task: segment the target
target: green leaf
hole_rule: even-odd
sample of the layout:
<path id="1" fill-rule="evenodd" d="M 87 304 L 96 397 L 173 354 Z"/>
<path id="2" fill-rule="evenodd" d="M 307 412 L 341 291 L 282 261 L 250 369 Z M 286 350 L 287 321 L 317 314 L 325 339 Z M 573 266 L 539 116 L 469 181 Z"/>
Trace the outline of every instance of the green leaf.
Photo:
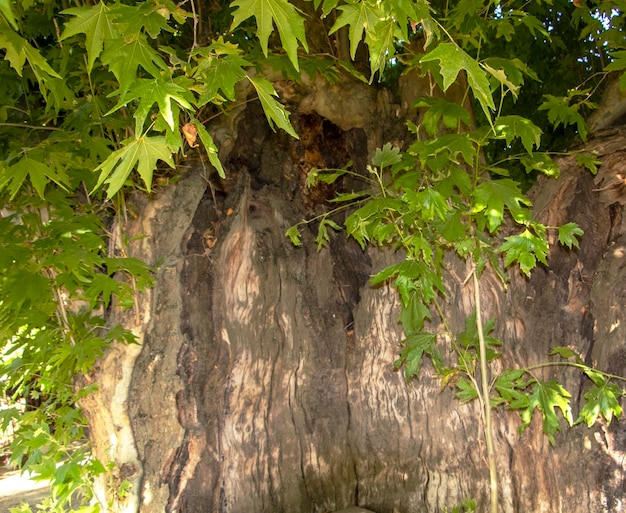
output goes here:
<path id="1" fill-rule="evenodd" d="M 132 83 L 117 103 L 106 115 L 110 114 L 138 99 L 138 104 L 134 114 L 136 121 L 135 134 L 142 134 L 145 122 L 154 103 L 158 104 L 159 112 L 171 130 L 174 131 L 178 120 L 173 117 L 172 102 L 176 102 L 181 106 L 191 111 L 193 109 L 191 104 L 194 100 L 193 95 L 187 90 L 171 81 L 164 81 L 158 77 L 154 79 L 139 79 Z"/>
<path id="2" fill-rule="evenodd" d="M 135 167 L 136 167 L 148 190 L 151 190 L 152 176 L 158 160 L 166 162 L 171 168 L 175 167 L 169 147 L 166 142 L 165 137 L 149 137 L 144 135 L 137 139 L 127 140 L 122 148 L 112 153 L 96 170 L 101 172 L 94 190 L 107 183 L 107 195 L 110 199 L 121 189 Z"/>
<path id="3" fill-rule="evenodd" d="M 614 415 L 619 421 L 622 411 L 619 401 L 623 395 L 622 390 L 614 383 L 606 381 L 603 385 L 594 387 L 585 393 L 584 397 L 586 401 L 580 412 L 576 423 L 585 422 L 589 428 L 594 425 L 600 416 L 603 416 L 609 426 Z"/>
<path id="4" fill-rule="evenodd" d="M 192 75 L 202 83 L 199 87 L 200 97 L 197 101 L 201 106 L 209 102 L 218 103 L 222 100 L 220 93 L 227 99 L 231 101 L 235 99 L 235 85 L 246 76 L 245 68 L 252 65 L 241 56 L 241 51 L 237 46 L 230 43 L 225 43 L 221 37 L 207 48 L 199 48 L 197 60 L 198 64 Z"/>
<path id="5" fill-rule="evenodd" d="M 584 91 L 570 91 L 566 97 L 558 97 L 548 94 L 544 96 L 545 100 L 539 107 L 538 110 L 543 111 L 547 111 L 548 119 L 556 128 L 563 123 L 563 126 L 576 125 L 578 131 L 582 139 L 585 140 L 587 133 L 587 125 L 585 120 L 578 110 L 586 101 L 571 103 L 572 98 L 585 93 Z"/>
<path id="6" fill-rule="evenodd" d="M 63 41 L 74 35 L 81 34 L 85 34 L 86 38 L 86 47 L 88 58 L 88 62 L 87 71 L 90 73 L 93 68 L 93 64 L 102 52 L 104 41 L 109 40 L 114 38 L 116 34 L 114 27 L 114 22 L 118 14 L 112 14 L 110 8 L 101 1 L 97 5 L 76 7 L 61 11 L 61 14 L 70 15 L 75 17 L 64 24 L 64 32 L 59 40 Z"/>
<path id="7" fill-rule="evenodd" d="M 315 187 L 319 183 L 333 184 L 337 179 L 349 172 L 348 170 L 353 164 L 350 160 L 343 169 L 324 169 L 312 168 L 307 175 L 306 184 L 309 188 Z M 333 201 L 337 201 L 336 197 Z"/>
<path id="8" fill-rule="evenodd" d="M 371 77 L 373 78 L 376 71 L 382 75 L 389 56 L 394 55 L 396 42 L 403 39 L 403 34 L 394 18 L 390 17 L 380 21 L 372 28 L 367 31 L 365 40 L 369 48 Z"/>
<path id="9" fill-rule="evenodd" d="M 528 399 L 524 392 L 525 389 L 528 385 L 523 378 L 525 373 L 525 369 L 505 369 L 498 377 L 494 383 L 494 387 L 500 397 L 493 399 L 496 405 L 506 404 L 509 409 L 515 409 L 526 408 L 528 405 Z"/>
<path id="10" fill-rule="evenodd" d="M 155 38 L 163 31 L 172 33 L 176 30 L 168 25 L 168 20 L 173 9 L 175 9 L 172 5 L 165 2 L 155 1 L 138 2 L 134 5 L 126 5 L 119 3 L 114 4 L 112 11 L 124 25 L 124 32 L 127 34 L 136 34 L 145 30 L 151 38 Z M 182 9 L 176 9 L 175 13 L 180 13 Z M 186 15 L 191 17 L 191 14 Z"/>
<path id="11" fill-rule="evenodd" d="M 408 203 L 411 212 L 418 212 L 421 219 L 427 221 L 431 221 L 436 218 L 442 221 L 445 220 L 450 210 L 447 200 L 439 191 L 433 188 L 426 188 L 417 192 L 413 190 L 407 190 L 402 198 Z"/>
<path id="12" fill-rule="evenodd" d="M 551 349 L 550 353 L 551 357 L 557 355 L 565 359 L 575 358 L 578 363 L 582 363 L 579 354 L 570 348 L 565 346 L 556 346 Z"/>
<path id="13" fill-rule="evenodd" d="M 349 25 L 350 55 L 353 60 L 355 59 L 357 48 L 363 37 L 363 33 L 367 30 L 372 30 L 384 17 L 382 11 L 378 8 L 376 4 L 365 0 L 356 0 L 352 2 L 338 7 L 341 12 L 329 32 L 329 36 L 346 25 Z"/>
<path id="14" fill-rule="evenodd" d="M 141 34 L 129 40 L 122 38 L 115 39 L 110 42 L 106 42 L 104 51 L 101 56 L 101 60 L 104 65 L 108 66 L 117 79 L 120 85 L 118 92 L 122 97 L 137 79 L 137 73 L 140 66 L 142 68 L 155 78 L 159 78 L 161 71 L 169 72 L 168 66 L 159 55 L 149 44 L 145 36 Z"/>
<path id="15" fill-rule="evenodd" d="M 44 199 L 44 195 L 45 189 L 48 183 L 53 182 L 60 186 L 68 185 L 67 179 L 61 176 L 47 165 L 30 157 L 26 157 L 7 169 L 0 173 L 0 180 L 1 188 L 8 186 L 10 195 L 10 199 L 14 199 L 21 188 L 27 176 L 29 176 L 31 184 L 41 199 Z"/>
<path id="16" fill-rule="evenodd" d="M 417 108 L 422 108 L 426 107 L 427 109 L 422 120 L 422 124 L 429 135 L 433 136 L 439 132 L 440 122 L 444 128 L 453 130 L 458 128 L 460 124 L 464 124 L 468 128 L 471 124 L 471 117 L 468 111 L 461 105 L 449 101 L 444 98 L 431 98 L 427 97 L 418 100 L 412 105 Z"/>
<path id="17" fill-rule="evenodd" d="M 424 303 L 418 293 L 414 292 L 411 293 L 409 298 L 401 313 L 400 319 L 403 329 L 406 334 L 410 334 L 420 332 L 423 330 L 425 320 L 432 318 L 428 307 Z"/>
<path id="18" fill-rule="evenodd" d="M 302 44 L 303 48 L 308 52 L 304 26 L 304 18 L 293 5 L 286 0 L 234 0 L 230 5 L 235 7 L 232 31 L 245 20 L 253 16 L 256 20 L 257 26 L 257 33 L 264 55 L 268 56 L 268 40 L 275 24 L 278 30 L 283 47 L 295 69 L 299 69 L 297 53 L 298 41 Z"/>
<path id="19" fill-rule="evenodd" d="M 210 162 L 217 171 L 220 178 L 225 179 L 226 175 L 218 155 L 218 149 L 213 140 L 213 139 L 202 123 L 194 117 L 192 118 L 192 122 L 195 127 L 206 152 Z"/>
<path id="20" fill-rule="evenodd" d="M 302 245 L 301 236 L 301 234 L 296 224 L 292 226 L 287 230 L 285 234 L 290 240 L 293 245 L 298 247 Z"/>
<path id="21" fill-rule="evenodd" d="M 594 152 L 590 153 L 583 153 L 577 154 L 577 163 L 579 166 L 587 168 L 593 175 L 597 175 L 598 168 L 603 162 L 597 158 L 597 154 Z"/>
<path id="22" fill-rule="evenodd" d="M 552 445 L 554 445 L 554 434 L 560 430 L 559 420 L 556 414 L 556 410 L 560 409 L 563 417 L 571 427 L 573 422 L 570 404 L 570 394 L 556 381 L 541 382 L 535 380 L 532 392 L 528 397 L 528 406 L 524 410 L 520 412 L 523 422 L 519 429 L 521 434 L 530 424 L 534 410 L 537 409 L 541 411 L 543 422 L 543 430 L 547 435 Z"/>
<path id="23" fill-rule="evenodd" d="M 621 71 L 626 69 L 626 50 L 619 50 L 611 53 L 611 62 L 605 66 L 604 71 Z M 623 73 L 620 77 L 620 83 L 623 83 L 625 75 Z M 620 88 L 623 90 L 626 88 L 622 87 Z"/>
<path id="24" fill-rule="evenodd" d="M 353 202 L 357 200 L 363 199 L 371 196 L 371 191 L 364 190 L 366 191 L 356 191 L 345 193 L 341 193 L 335 195 L 337 196 L 327 201 L 330 203 L 336 203 Z"/>
<path id="25" fill-rule="evenodd" d="M 438 350 L 435 348 L 436 338 L 436 334 L 424 332 L 420 332 L 409 335 L 405 340 L 401 342 L 403 346 L 399 359 L 394 362 L 394 367 L 398 369 L 403 366 L 405 378 L 408 382 L 412 377 L 418 377 L 423 361 L 424 354 L 430 355 Z"/>
<path id="26" fill-rule="evenodd" d="M 575 223 L 571 222 L 558 227 L 558 239 L 560 244 L 566 246 L 570 249 L 573 247 L 579 247 L 579 243 L 578 239 L 584 234 L 583 230 Z"/>
<path id="27" fill-rule="evenodd" d="M 328 227 L 329 227 L 336 231 L 340 231 L 343 229 L 337 223 L 327 217 L 323 217 L 320 222 L 318 229 L 318 234 L 316 238 L 317 245 L 319 251 L 326 245 L 330 242 L 330 237 L 328 231 Z"/>
<path id="28" fill-rule="evenodd" d="M 454 43 L 441 43 L 437 48 L 421 58 L 421 62 L 427 62 L 438 60 L 440 66 L 443 79 L 443 88 L 445 92 L 456 80 L 458 75 L 462 70 L 466 72 L 468 83 L 472 90 L 476 99 L 480 104 L 487 118 L 491 120 L 490 111 L 495 110 L 495 105 L 491 94 L 489 82 L 485 73 L 481 68 L 478 62 Z"/>
<path id="29" fill-rule="evenodd" d="M 0 12 L 10 24 L 13 29 L 17 31 L 18 27 L 16 20 L 14 16 L 12 6 L 10 0 L 0 0 Z"/>
<path id="30" fill-rule="evenodd" d="M 390 143 L 386 143 L 382 148 L 377 148 L 374 155 L 372 159 L 373 164 L 381 169 L 391 166 L 401 161 L 400 150 L 399 148 L 395 147 Z"/>
<path id="31" fill-rule="evenodd" d="M 530 276 L 530 272 L 535 268 L 537 260 L 547 266 L 547 256 L 549 249 L 548 241 L 543 238 L 538 237 L 530 232 L 529 230 L 525 230 L 522 234 L 513 236 L 505 237 L 505 243 L 500 247 L 499 251 L 505 253 L 505 265 L 507 266 L 515 262 L 519 264 L 521 270 L 525 275 Z"/>
<path id="32" fill-rule="evenodd" d="M 19 76 L 22 76 L 24 65 L 27 60 L 31 68 L 37 79 L 41 83 L 46 82 L 46 77 L 42 76 L 42 72 L 51 77 L 62 79 L 62 77 L 55 71 L 51 67 L 41 54 L 39 50 L 33 47 L 27 40 L 23 38 L 14 31 L 0 18 L 0 47 L 6 50 L 5 58 L 17 72 Z"/>
<path id="33" fill-rule="evenodd" d="M 248 77 L 256 90 L 267 119 L 272 129 L 275 125 L 284 130 L 293 137 L 297 139 L 299 138 L 289 120 L 289 113 L 274 97 L 278 96 L 272 84 L 264 78 L 259 76 Z"/>
<path id="34" fill-rule="evenodd" d="M 444 169 L 449 168 L 451 163 L 458 164 L 462 162 L 473 166 L 476 155 L 476 148 L 469 134 L 463 133 L 461 134 L 446 134 L 427 141 L 418 141 L 414 143 L 409 147 L 408 152 L 419 157 L 423 164 L 434 171 L 440 171 Z M 460 162 L 459 155 L 464 159 Z"/>
<path id="35" fill-rule="evenodd" d="M 504 137 L 506 144 L 510 145 L 515 138 L 520 138 L 524 147 L 530 155 L 533 151 L 533 146 L 539 148 L 542 130 L 538 127 L 530 120 L 521 116 L 513 115 L 501 116 L 494 122 L 494 126 L 497 136 Z"/>
<path id="36" fill-rule="evenodd" d="M 529 155 L 525 155 L 520 158 L 520 161 L 524 167 L 527 173 L 538 171 L 552 178 L 557 178 L 560 174 L 560 169 L 556 163 L 548 154 L 534 152 Z"/>
<path id="37" fill-rule="evenodd" d="M 525 197 L 519 188 L 518 182 L 508 179 L 500 179 L 486 181 L 480 184 L 474 191 L 474 202 L 473 213 L 485 212 L 487 219 L 490 232 L 495 232 L 502 224 L 504 220 L 505 208 L 506 207 L 516 222 L 521 223 L 527 220 L 529 216 L 528 209 L 522 206 L 530 206 L 531 202 Z"/>
<path id="38" fill-rule="evenodd" d="M 469 402 L 478 398 L 478 393 L 475 387 L 471 382 L 466 379 L 462 378 L 457 381 L 455 385 L 458 390 L 455 394 L 455 398 L 464 403 Z"/>

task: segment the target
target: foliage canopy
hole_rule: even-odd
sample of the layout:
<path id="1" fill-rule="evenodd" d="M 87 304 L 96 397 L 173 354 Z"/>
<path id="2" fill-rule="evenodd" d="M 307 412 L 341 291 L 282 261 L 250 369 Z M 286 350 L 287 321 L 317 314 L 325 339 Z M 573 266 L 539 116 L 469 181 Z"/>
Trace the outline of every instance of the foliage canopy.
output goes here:
<path id="1" fill-rule="evenodd" d="M 243 100 L 240 89 L 256 93 L 271 126 L 298 137 L 270 79 L 278 73 L 297 81 L 303 73 L 335 80 L 347 73 L 373 85 L 392 86 L 400 73 L 416 70 L 446 89 L 465 76 L 476 117 L 462 106 L 426 97 L 414 106 L 426 111 L 420 126 L 409 125 L 415 140 L 408 149 L 385 145 L 372 157 L 368 192 L 336 198 L 353 209 L 344 226 L 363 248 L 369 243 L 405 248 L 407 260 L 381 272 L 373 281 L 395 278 L 404 307 L 401 320 L 406 336 L 399 361 L 408 377 L 417 375 L 426 355 L 447 382 L 455 381 L 460 400 L 480 396 L 480 387 L 473 383 L 481 341 L 487 343 L 487 359 L 496 358 L 498 342 L 478 334 L 492 329 L 475 318 L 456 339 L 460 362 L 451 367 L 444 363 L 433 335 L 423 331 L 433 305 L 445 290 L 441 277 L 444 252 L 451 250 L 472 261 L 478 274 L 490 263 L 496 270 L 516 263 L 526 275 L 539 263 L 547 264 L 547 230 L 556 230 L 560 244 L 574 247 L 581 232 L 574 224 L 548 228 L 533 220 L 523 189 L 535 173 L 559 174 L 550 154 L 539 149 L 562 150 L 574 137 L 587 137 L 586 120 L 610 72 L 619 73 L 625 89 L 624 0 L 576 1 L 404 0 L 254 0 L 173 2 L 165 0 L 72 3 L 49 0 L 0 0 L 0 197 L 0 333 L 2 337 L 2 385 L 6 393 L 27 399 L 12 454 L 43 477 L 56 479 L 54 511 L 61 511 L 82 482 L 78 477 L 106 471 L 103 465 L 67 448 L 70 441 L 84 436 L 84 421 L 74 405 L 83 393 L 71 386 L 74 375 L 87 372 L 112 340 L 133 343 L 132 336 L 120 327 L 106 326 L 106 312 L 112 305 L 133 308 L 137 291 L 151 284 L 151 267 L 124 255 L 107 253 L 112 218 L 124 208 L 124 190 L 154 190 L 156 174 L 170 175 L 188 150 L 199 146 L 218 176 L 225 176 L 216 144 L 205 123 Z M 556 408 L 572 423 L 566 391 L 554 382 L 542 382 L 520 369 L 497 377 L 493 402 L 521 410 L 524 428 L 537 408 L 551 439 L 559 427 Z M 619 390 L 607 375 L 583 368 L 596 387 L 589 390 L 579 421 L 591 424 L 599 417 L 619 417 Z M 330 214 L 318 219 L 320 246 L 340 227 Z M 316 171 L 310 182 L 331 182 L 351 171 Z M 511 220 L 520 231 L 498 242 L 503 224 Z M 3 428 L 7 428 L 18 412 L 2 410 Z M 301 242 L 297 226 L 287 233 L 295 243 Z M 562 347 L 556 355 L 576 359 Z"/>

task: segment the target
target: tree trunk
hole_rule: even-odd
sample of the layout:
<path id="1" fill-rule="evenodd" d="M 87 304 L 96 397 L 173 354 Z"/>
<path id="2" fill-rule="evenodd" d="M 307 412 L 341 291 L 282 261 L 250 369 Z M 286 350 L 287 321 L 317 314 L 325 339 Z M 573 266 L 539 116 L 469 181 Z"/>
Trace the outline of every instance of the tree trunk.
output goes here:
<path id="1" fill-rule="evenodd" d="M 488 474 L 479 406 L 459 404 L 427 367 L 410 387 L 393 367 L 402 335 L 397 323 L 398 299 L 390 286 L 370 287 L 368 277 L 399 256 L 374 250 L 363 251 L 343 234 L 331 234 L 330 248 L 317 252 L 312 232 L 305 231 L 302 248 L 293 247 L 283 234 L 289 226 L 320 211 L 333 192 L 330 188 L 308 191 L 304 181 L 311 167 L 341 167 L 350 159 L 362 174 L 369 155 L 386 141 L 403 144 L 405 108 L 359 85 L 325 87 L 315 82 L 294 94 L 293 121 L 301 139 L 270 131 L 259 107 L 251 102 L 214 129 L 229 176 L 228 180 L 210 185 L 199 161 L 182 172 L 179 182 L 150 197 L 138 194 L 132 199 L 139 217 L 122 225 L 125 236 L 147 235 L 129 245 L 133 255 L 158 265 L 156 286 L 142 295 L 134 312 L 113 312 L 111 322 L 134 328 L 139 344 L 112 347 L 89 378 L 101 386 L 83 405 L 91 421 L 96 456 L 117 463 L 114 486 L 125 480 L 133 485 L 128 496 L 116 497 L 111 487 L 102 485 L 101 497 L 114 503 L 110 511 L 139 512 L 322 513 L 356 505 L 381 513 L 440 512 L 474 496 L 482 512 L 488 503 Z M 626 301 L 626 232 L 623 221 L 623 132 L 593 143 L 606 160 L 597 178 L 578 168 L 573 158 L 562 160 L 562 177 L 557 181 L 540 180 L 533 192 L 538 214 L 551 224 L 575 220 L 586 232 L 578 251 L 552 250 L 549 269 L 538 269 L 528 281 L 513 272 L 508 295 L 495 279 L 483 278 L 484 318 L 498 317 L 497 335 L 505 341 L 506 364 L 522 365 L 546 360 L 551 346 L 570 345 L 603 370 L 623 375 L 626 358 L 623 306 Z M 499 410 L 495 416 L 501 512 L 617 512 L 624 501 L 624 425 L 616 422 L 609 427 L 562 429 L 553 448 L 542 433 L 538 414 L 522 437 L 518 437 L 519 415 Z M 452 328 L 460 331 L 473 307 L 473 293 L 464 268 L 451 258 L 446 308 Z M 588 385 L 577 373 L 557 371 L 578 402 Z"/>

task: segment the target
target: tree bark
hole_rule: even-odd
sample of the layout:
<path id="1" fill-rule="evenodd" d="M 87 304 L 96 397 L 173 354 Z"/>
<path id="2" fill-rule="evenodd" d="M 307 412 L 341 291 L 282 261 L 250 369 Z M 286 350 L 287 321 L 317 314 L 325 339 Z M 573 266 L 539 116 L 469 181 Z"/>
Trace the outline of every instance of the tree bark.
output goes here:
<path id="1" fill-rule="evenodd" d="M 309 191 L 303 182 L 311 167 L 340 167 L 350 159 L 361 173 L 375 148 L 388 140 L 403 145 L 405 108 L 382 91 L 376 95 L 343 85 L 332 90 L 314 82 L 295 96 L 292 119 L 301 139 L 270 131 L 259 107 L 252 103 L 213 129 L 229 174 L 228 180 L 210 185 L 200 162 L 192 165 L 175 184 L 151 197 L 135 195 L 137 218 L 123 224 L 126 235 L 146 234 L 129 247 L 133 255 L 158 265 L 155 287 L 141 295 L 138 312 L 113 312 L 111 321 L 134 328 L 139 344 L 112 347 L 88 379 L 99 382 L 99 391 L 84 401 L 97 457 L 117 463 L 114 484 L 126 480 L 133 485 L 127 497 L 115 497 L 112 487 L 102 484 L 101 497 L 114 501 L 111 511 L 135 512 L 322 513 L 356 505 L 381 513 L 426 511 L 440 512 L 474 496 L 481 512 L 488 503 L 488 476 L 480 411 L 476 404 L 459 404 L 426 366 L 420 379 L 409 386 L 393 368 L 402 335 L 397 322 L 399 310 L 396 292 L 387 286 L 371 287 L 367 278 L 399 256 L 373 249 L 364 252 L 342 234 L 332 234 L 329 248 L 318 252 L 311 232 L 305 230 L 303 247 L 295 248 L 283 235 L 289 226 L 320 211 L 334 192 L 329 188 Z M 586 231 L 579 250 L 552 249 L 549 269 L 538 268 L 529 281 L 512 272 L 508 294 L 494 277 L 483 277 L 484 318 L 497 317 L 507 365 L 525 365 L 547 360 L 550 347 L 569 344 L 600 369 L 623 375 L 626 358 L 623 306 L 626 298 L 623 157 L 624 132 L 617 131 L 592 143 L 605 162 L 596 178 L 578 168 L 574 157 L 561 161 L 562 175 L 558 181 L 540 180 L 532 193 L 539 217 L 552 225 L 574 220 Z M 518 436 L 519 416 L 511 412 L 495 412 L 501 512 L 616 512 L 624 501 L 624 425 L 614 421 L 610 426 L 562 428 L 552 448 L 542 432 L 538 414 L 522 437 Z M 465 267 L 450 258 L 446 314 L 453 329 L 460 331 L 473 307 L 473 295 Z M 573 371 L 545 371 L 565 382 L 578 404 L 588 383 Z"/>

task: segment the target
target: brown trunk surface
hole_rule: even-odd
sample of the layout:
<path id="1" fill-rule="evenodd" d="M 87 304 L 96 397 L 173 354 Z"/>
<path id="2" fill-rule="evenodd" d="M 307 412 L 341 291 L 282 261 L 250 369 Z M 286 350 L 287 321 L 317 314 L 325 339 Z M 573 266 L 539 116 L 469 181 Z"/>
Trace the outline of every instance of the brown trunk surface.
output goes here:
<path id="1" fill-rule="evenodd" d="M 210 188 L 199 164 L 184 172 L 181 181 L 150 198 L 135 197 L 139 217 L 123 227 L 128 235 L 147 234 L 132 245 L 133 255 L 159 264 L 156 286 L 141 297 L 139 311 L 116 314 L 113 320 L 134 328 L 141 345 L 113 347 L 90 378 L 100 382 L 100 390 L 83 404 L 91 419 L 97 456 L 117 462 L 116 482 L 127 479 L 133 486 L 128 497 L 116 497 L 114 511 L 209 513 L 320 513 L 357 505 L 382 513 L 442 512 L 469 496 L 478 499 L 480 512 L 488 505 L 488 475 L 479 406 L 459 404 L 426 366 L 420 380 L 409 386 L 392 367 L 402 335 L 397 323 L 398 303 L 395 291 L 386 286 L 371 288 L 367 278 L 398 256 L 372 250 L 364 252 L 342 234 L 332 234 L 330 247 L 318 253 L 311 232 L 306 232 L 302 248 L 293 247 L 283 234 L 289 226 L 320 211 L 332 190 L 307 191 L 303 181 L 310 167 L 341 167 L 350 159 L 362 173 L 372 150 L 387 140 L 403 143 L 403 106 L 390 104 L 387 96 L 341 87 L 329 91 L 313 87 L 298 93 L 302 107 L 293 118 L 300 140 L 269 130 L 260 109 L 252 103 L 216 130 L 230 179 Z M 570 345 L 603 370 L 625 375 L 626 351 L 623 306 L 626 302 L 626 230 L 622 220 L 624 161 L 624 133 L 615 133 L 593 143 L 606 161 L 597 179 L 577 167 L 574 158 L 562 161 L 562 177 L 557 181 L 540 180 L 533 196 L 542 220 L 554 224 L 575 220 L 586 232 L 579 251 L 552 250 L 549 270 L 538 269 L 528 281 L 514 272 L 508 295 L 495 279 L 483 279 L 484 318 L 498 317 L 497 334 L 505 343 L 506 365 L 544 362 L 552 345 Z M 498 410 L 495 419 L 501 512 L 542 512 L 585 513 L 618 511 L 626 497 L 624 487 L 625 425 L 616 421 L 608 427 L 562 429 L 553 448 L 542 433 L 538 414 L 520 439 L 518 414 Z M 464 268 L 451 259 L 446 307 L 452 329 L 460 330 L 473 307 L 473 293 Z M 549 370 L 572 391 L 575 408 L 589 384 L 575 372 Z M 335 112 L 326 110 L 334 93 Z"/>

